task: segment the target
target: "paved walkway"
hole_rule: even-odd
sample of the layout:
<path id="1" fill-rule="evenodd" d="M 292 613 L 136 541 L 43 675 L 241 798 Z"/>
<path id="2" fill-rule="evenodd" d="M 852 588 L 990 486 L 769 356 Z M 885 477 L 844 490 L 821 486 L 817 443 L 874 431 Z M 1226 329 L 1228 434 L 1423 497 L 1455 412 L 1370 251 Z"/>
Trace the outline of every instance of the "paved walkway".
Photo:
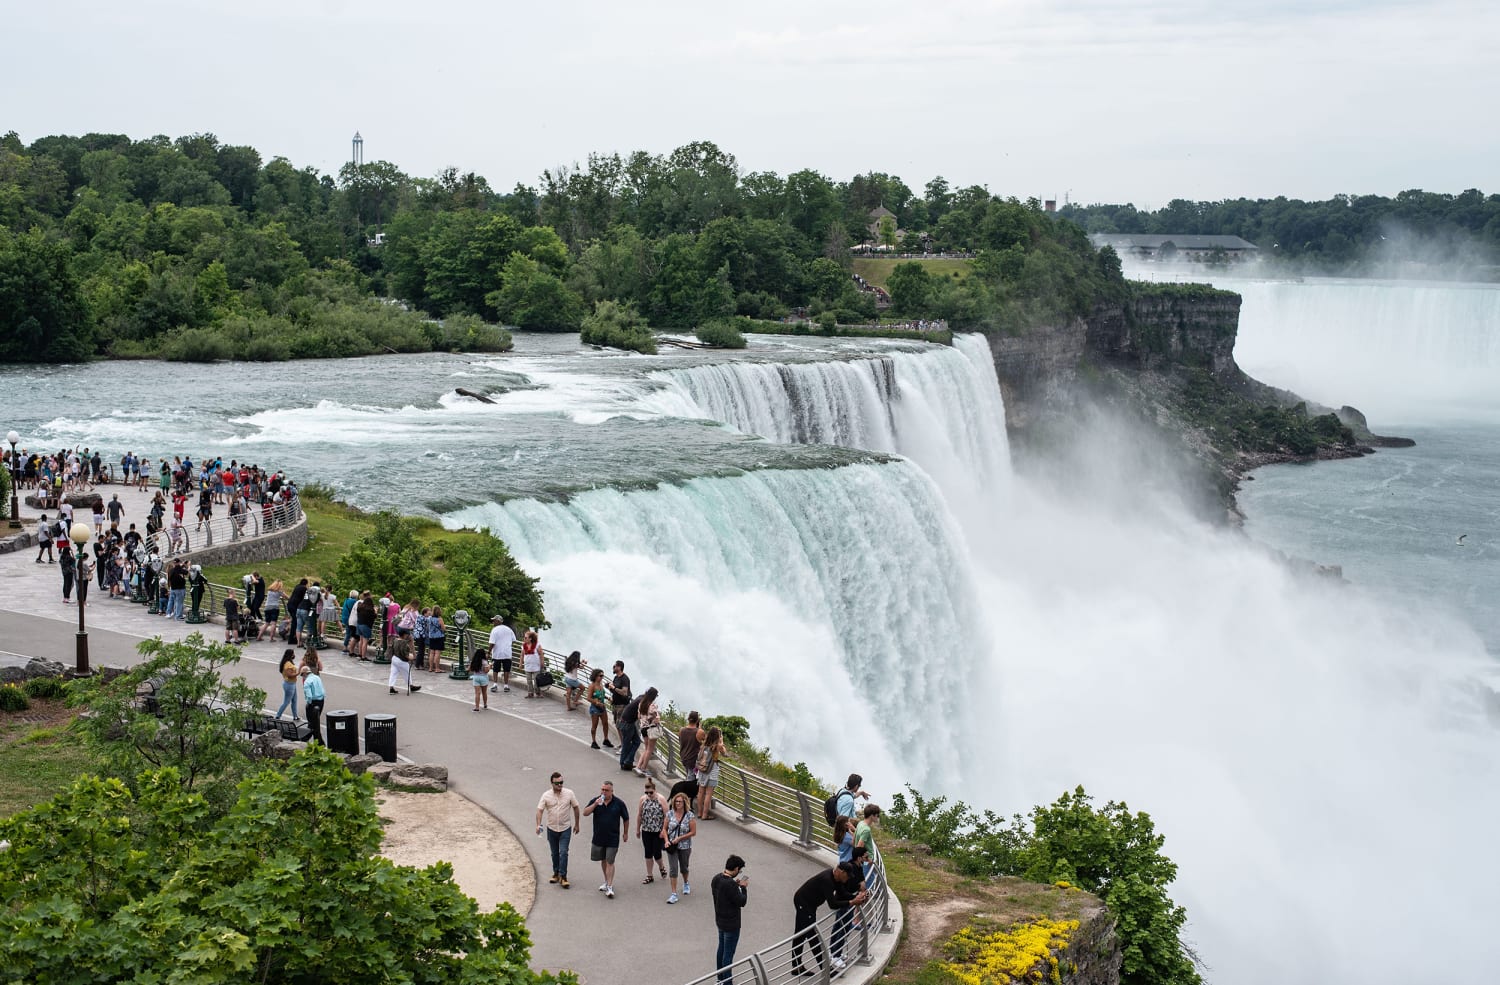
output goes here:
<path id="1" fill-rule="evenodd" d="M 564 891 L 540 878 L 536 902 L 527 917 L 533 941 L 533 964 L 540 969 L 574 969 L 585 983 L 649 981 L 666 985 L 688 981 L 713 971 L 716 940 L 708 883 L 731 851 L 747 859 L 751 882 L 739 952 L 742 957 L 792 933 L 792 893 L 803 880 L 834 860 L 830 851 L 809 852 L 790 847 L 790 838 L 761 825 L 742 826 L 727 812 L 702 825 L 693 849 L 693 893 L 674 906 L 665 905 L 668 888 L 660 881 L 643 886 L 644 863 L 635 837 L 621 850 L 614 901 L 599 894 L 600 868 L 588 860 L 590 818 L 574 841 L 569 873 L 573 888 Z M 567 712 L 556 687 L 540 700 L 525 700 L 523 688 L 490 695 L 491 711 L 473 714 L 471 684 L 417 671 L 420 695 L 388 694 L 385 667 L 360 663 L 330 649 L 324 653 L 328 708 L 398 714 L 399 753 L 415 761 L 440 763 L 449 767 L 451 788 L 489 811 L 517 834 L 540 874 L 551 873 L 546 840 L 534 835 L 534 808 L 552 770 L 562 771 L 570 788 L 584 801 L 608 778 L 634 812 L 644 781 L 619 767 L 609 751 L 588 748 L 586 711 Z M 0 556 L 0 661 L 42 655 L 73 666 L 77 610 L 61 602 L 61 578 L 56 565 L 34 565 L 34 550 Z M 149 615 L 145 607 L 93 593 L 86 610 L 93 665 L 134 663 L 136 642 L 154 635 L 177 640 L 198 628 L 213 639 L 223 635 L 220 622 L 194 626 Z M 266 642 L 245 647 L 244 677 L 279 702 L 277 661 L 285 645 Z M 855 967 L 839 981 L 858 982 L 873 977 L 874 967 Z M 652 685 L 649 675 L 631 667 L 638 692 Z M 462 852 L 463 832 L 437 833 Z M 895 934 L 880 935 L 877 953 L 889 954 Z"/>

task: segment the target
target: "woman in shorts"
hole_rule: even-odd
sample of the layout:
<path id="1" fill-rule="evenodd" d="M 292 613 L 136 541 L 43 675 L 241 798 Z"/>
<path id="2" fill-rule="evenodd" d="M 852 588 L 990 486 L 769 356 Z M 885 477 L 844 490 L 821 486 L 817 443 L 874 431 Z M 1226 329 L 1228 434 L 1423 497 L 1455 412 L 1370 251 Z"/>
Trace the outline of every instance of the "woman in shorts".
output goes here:
<path id="1" fill-rule="evenodd" d="M 704 820 L 712 819 L 713 793 L 718 783 L 720 772 L 720 762 L 726 750 L 721 729 L 716 726 L 709 729 L 699 752 L 698 771 L 699 792 L 698 817 Z"/>
<path id="2" fill-rule="evenodd" d="M 474 706 L 473 711 L 477 712 L 481 711 L 481 701 L 483 709 L 487 710 L 487 699 L 489 680 L 487 672 L 487 653 L 484 647 L 477 647 L 474 651 L 468 666 L 471 682 L 474 688 Z"/>
<path id="3" fill-rule="evenodd" d="M 609 737 L 609 693 L 604 682 L 604 672 L 602 668 L 596 668 L 592 671 L 587 698 L 589 708 L 591 748 L 600 748 L 597 736 L 598 729 L 602 726 L 604 747 L 613 747 Z"/>
<path id="4" fill-rule="evenodd" d="M 263 606 L 265 622 L 259 635 L 260 640 L 270 635 L 274 638 L 278 632 L 282 601 L 284 596 L 284 582 L 278 578 L 268 587 Z"/>
<path id="5" fill-rule="evenodd" d="M 583 703 L 583 695 L 584 685 L 579 675 L 582 663 L 581 653 L 576 650 L 571 652 L 565 660 L 564 666 L 565 702 L 568 711 L 574 710 Z"/>
<path id="6" fill-rule="evenodd" d="M 373 630 L 376 614 L 376 606 L 370 591 L 364 591 L 355 607 L 353 614 L 356 634 L 353 653 L 362 661 L 368 662 L 368 647 L 373 635 Z"/>
<path id="7" fill-rule="evenodd" d="M 446 626 L 442 616 L 442 607 L 433 605 L 430 612 L 427 626 L 428 636 L 427 641 L 429 653 L 427 664 L 428 672 L 437 673 L 442 672 L 442 655 L 446 642 Z"/>

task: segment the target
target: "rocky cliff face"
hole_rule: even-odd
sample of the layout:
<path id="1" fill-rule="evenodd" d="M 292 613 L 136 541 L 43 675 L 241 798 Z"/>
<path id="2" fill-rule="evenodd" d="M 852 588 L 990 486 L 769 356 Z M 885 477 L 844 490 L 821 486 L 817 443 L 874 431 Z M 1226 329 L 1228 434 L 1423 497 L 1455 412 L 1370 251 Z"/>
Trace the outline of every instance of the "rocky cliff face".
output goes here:
<path id="1" fill-rule="evenodd" d="M 1162 436 L 1161 448 L 1200 480 L 1194 495 L 1205 514 L 1234 517 L 1233 493 L 1243 472 L 1265 462 L 1359 454 L 1365 451 L 1360 433 L 1339 426 L 1353 419 L 1349 413 L 1322 419 L 1328 408 L 1309 407 L 1297 395 L 1267 387 L 1245 375 L 1233 360 L 1241 297 L 1201 285 L 1138 285 L 1126 301 L 1099 305 L 1089 316 L 1038 328 L 1020 336 L 991 336 L 991 345 L 1006 406 L 1007 424 L 1020 468 L 1041 448 L 1053 454 L 1060 446 L 1080 445 L 1089 406 L 1106 405 Z"/>

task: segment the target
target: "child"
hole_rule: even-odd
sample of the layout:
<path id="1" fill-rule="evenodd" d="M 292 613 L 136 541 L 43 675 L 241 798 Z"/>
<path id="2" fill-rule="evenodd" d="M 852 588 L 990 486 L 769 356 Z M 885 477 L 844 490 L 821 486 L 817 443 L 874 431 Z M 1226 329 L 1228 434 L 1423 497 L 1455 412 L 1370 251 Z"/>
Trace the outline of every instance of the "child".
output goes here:
<path id="1" fill-rule="evenodd" d="M 239 603 L 232 593 L 224 599 L 225 621 L 225 643 L 243 643 L 244 639 L 240 629 Z"/>
<path id="2" fill-rule="evenodd" d="M 488 707 L 487 702 L 489 679 L 487 672 L 487 653 L 485 647 L 477 647 L 474 652 L 469 665 L 469 670 L 474 690 L 475 712 L 481 711 L 481 701 L 485 711 Z"/>

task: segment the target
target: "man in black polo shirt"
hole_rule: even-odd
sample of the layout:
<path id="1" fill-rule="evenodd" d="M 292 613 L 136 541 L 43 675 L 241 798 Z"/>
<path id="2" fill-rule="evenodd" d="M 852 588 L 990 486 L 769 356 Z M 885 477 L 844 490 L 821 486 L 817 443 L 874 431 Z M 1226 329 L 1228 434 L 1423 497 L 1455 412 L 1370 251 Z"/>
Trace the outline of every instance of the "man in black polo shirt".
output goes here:
<path id="1" fill-rule="evenodd" d="M 802 962 L 802 948 L 805 940 L 811 941 L 811 948 L 818 963 L 822 963 L 824 958 L 822 943 L 814 928 L 818 908 L 826 902 L 832 911 L 863 903 L 867 899 L 859 866 L 852 862 L 842 862 L 830 869 L 821 871 L 806 881 L 795 893 L 793 899 L 795 913 L 792 973 L 796 975 L 817 974 L 816 968 L 806 968 Z M 841 959 L 833 958 L 834 970 L 841 970 L 844 964 Z"/>
<path id="2" fill-rule="evenodd" d="M 624 802 L 615 796 L 612 782 L 607 780 L 602 783 L 600 795 L 591 799 L 583 811 L 583 816 L 594 816 L 594 826 L 591 847 L 591 859 L 601 863 L 604 881 L 599 888 L 610 900 L 614 898 L 613 881 L 616 854 L 620 845 L 628 841 L 629 821 L 629 812 Z"/>

